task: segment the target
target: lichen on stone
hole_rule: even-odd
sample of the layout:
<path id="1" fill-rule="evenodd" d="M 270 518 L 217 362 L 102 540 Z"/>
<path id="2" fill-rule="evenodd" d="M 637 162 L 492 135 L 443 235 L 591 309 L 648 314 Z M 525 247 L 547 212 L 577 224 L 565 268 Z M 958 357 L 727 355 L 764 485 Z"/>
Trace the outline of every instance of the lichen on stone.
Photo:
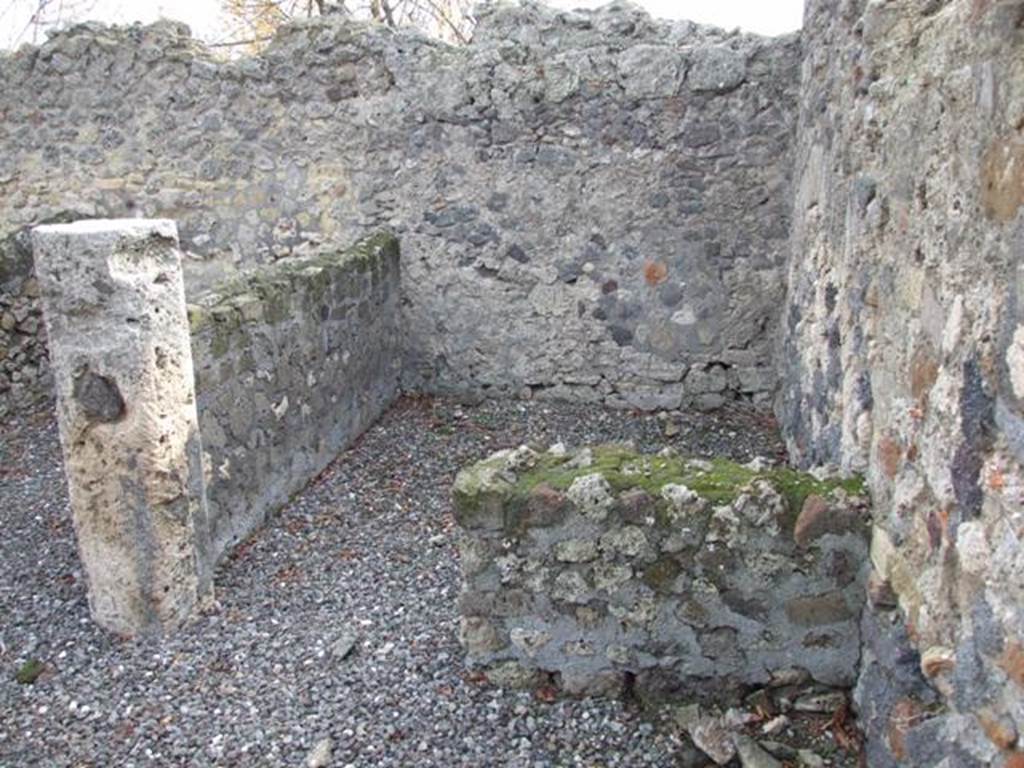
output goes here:
<path id="1" fill-rule="evenodd" d="M 692 498 L 716 505 L 732 503 L 745 490 L 758 481 L 766 481 L 786 500 L 793 522 L 807 497 L 813 494 L 824 498 L 836 493 L 863 497 L 865 490 L 864 479 L 856 475 L 847 478 L 819 479 L 812 474 L 785 467 L 770 467 L 758 470 L 726 459 L 696 460 L 674 455 L 644 455 L 621 445 L 603 445 L 587 450 L 589 460 L 585 466 L 577 466 L 573 459 L 580 454 L 556 455 L 549 453 L 537 454 L 535 464 L 521 473 L 511 473 L 502 459 L 488 459 L 467 472 L 486 473 L 501 463 L 504 473 L 501 479 L 511 486 L 510 493 L 524 498 L 534 487 L 543 484 L 574 496 L 572 489 L 576 488 L 575 501 L 588 508 L 606 504 L 608 497 L 598 491 L 604 488 L 617 493 L 630 489 L 640 489 L 662 502 L 662 507 L 678 508 Z M 479 484 L 484 479 L 478 474 L 472 482 Z"/>
<path id="2" fill-rule="evenodd" d="M 382 231 L 369 237 L 346 249 L 324 249 L 312 254 L 285 259 L 255 268 L 204 289 L 190 299 L 189 318 L 192 334 L 198 334 L 212 328 L 214 333 L 212 344 L 216 347 L 226 345 L 232 331 L 244 323 L 262 321 L 274 324 L 286 319 L 295 302 L 302 302 L 308 311 L 317 308 L 328 292 L 340 282 L 361 280 L 363 275 L 373 272 L 381 260 L 397 256 L 399 248 L 397 237 Z M 359 293 L 365 289 L 360 284 Z"/>
<path id="3" fill-rule="evenodd" d="M 15 674 L 15 680 L 18 684 L 25 685 L 30 685 L 36 682 L 46 669 L 46 665 L 42 660 L 36 659 L 31 659 L 19 667 Z"/>

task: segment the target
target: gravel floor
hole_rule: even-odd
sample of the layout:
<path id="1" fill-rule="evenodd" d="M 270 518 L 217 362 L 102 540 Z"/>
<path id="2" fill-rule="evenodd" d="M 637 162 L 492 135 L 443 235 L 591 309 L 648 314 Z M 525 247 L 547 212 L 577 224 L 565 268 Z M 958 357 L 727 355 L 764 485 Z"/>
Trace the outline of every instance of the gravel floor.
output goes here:
<path id="1" fill-rule="evenodd" d="M 526 693 L 503 692 L 483 686 L 464 670 L 456 637 L 457 562 L 448 493 L 456 469 L 496 449 L 526 442 L 579 444 L 628 438 L 649 451 L 671 444 L 696 455 L 779 456 L 782 451 L 771 425 L 743 411 L 717 416 L 680 416 L 678 435 L 665 439 L 662 419 L 588 407 L 549 403 L 488 402 L 472 407 L 449 400 L 402 399 L 385 417 L 250 541 L 239 547 L 217 572 L 218 608 L 168 641 L 128 642 L 107 635 L 90 622 L 70 524 L 55 423 L 48 413 L 0 427 L 0 766 L 300 766 L 318 740 L 333 740 L 335 766 L 663 766 L 695 764 L 671 731 L 616 702 L 544 701 Z M 45 662 L 45 671 L 33 685 L 16 683 L 15 673 L 33 658 Z M 345 659 L 334 650 L 353 632 L 358 640 Z"/>

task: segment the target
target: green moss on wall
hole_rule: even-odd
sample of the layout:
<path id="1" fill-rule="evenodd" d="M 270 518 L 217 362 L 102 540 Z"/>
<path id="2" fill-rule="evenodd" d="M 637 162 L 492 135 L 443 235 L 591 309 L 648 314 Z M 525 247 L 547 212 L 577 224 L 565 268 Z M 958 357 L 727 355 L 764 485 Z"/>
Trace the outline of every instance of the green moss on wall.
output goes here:
<path id="1" fill-rule="evenodd" d="M 256 320 L 276 324 L 286 321 L 293 311 L 293 297 L 300 297 L 305 311 L 318 311 L 333 286 L 348 280 L 359 282 L 359 290 L 352 291 L 354 296 L 362 295 L 365 275 L 381 269 L 386 262 L 399 256 L 399 241 L 391 233 L 378 233 L 341 252 L 325 252 L 301 258 L 287 259 L 258 268 L 241 276 L 234 276 L 213 287 L 195 304 L 189 305 L 189 320 L 193 335 L 214 329 L 216 336 L 211 342 L 215 354 L 226 351 L 224 332 L 235 329 L 242 323 Z"/>
<path id="2" fill-rule="evenodd" d="M 597 473 L 603 476 L 615 494 L 640 488 L 653 498 L 655 523 L 664 528 L 673 528 L 677 520 L 669 502 L 660 496 L 666 485 L 683 485 L 707 501 L 708 519 L 715 507 L 733 502 L 756 481 L 766 481 L 788 502 L 778 521 L 784 530 L 791 531 L 807 497 L 813 494 L 827 498 L 838 490 L 858 497 L 866 494 L 865 482 L 860 477 L 820 480 L 809 474 L 784 467 L 757 470 L 726 459 L 701 460 L 669 455 L 644 455 L 619 445 L 605 445 L 592 449 L 592 461 L 586 466 L 578 466 L 571 456 L 556 456 L 549 453 L 537 453 L 533 465 L 517 474 L 510 473 L 507 468 L 508 457 L 499 455 L 460 471 L 453 490 L 457 517 L 461 525 L 505 530 L 510 533 L 520 533 L 530 524 L 524 510 L 529 508 L 531 492 L 542 484 L 557 491 L 567 491 L 577 478 Z M 648 577 L 659 583 L 670 575 L 655 569 Z M 691 528 L 696 522 L 691 518 L 688 524 Z"/>
<path id="3" fill-rule="evenodd" d="M 696 460 L 676 456 L 644 455 L 622 446 L 610 445 L 593 448 L 593 463 L 586 467 L 574 467 L 566 458 L 543 454 L 535 467 L 520 475 L 515 488 L 524 495 L 542 482 L 560 490 L 566 490 L 579 477 L 597 472 L 602 474 L 616 492 L 638 487 L 657 498 L 665 485 L 682 484 L 714 505 L 730 503 L 755 480 L 765 480 L 774 486 L 787 501 L 792 510 L 799 511 L 808 496 L 814 494 L 826 497 L 839 488 L 853 495 L 865 494 L 864 479 L 858 476 L 840 479 L 819 480 L 812 475 L 784 467 L 756 470 L 726 459 Z"/>

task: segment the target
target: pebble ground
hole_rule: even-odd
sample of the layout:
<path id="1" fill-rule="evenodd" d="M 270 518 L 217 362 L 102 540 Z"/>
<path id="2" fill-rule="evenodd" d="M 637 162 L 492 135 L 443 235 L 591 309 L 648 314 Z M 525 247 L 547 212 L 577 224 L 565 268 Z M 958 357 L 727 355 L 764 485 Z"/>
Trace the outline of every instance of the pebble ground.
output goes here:
<path id="1" fill-rule="evenodd" d="M 180 633 L 161 641 L 128 641 L 108 635 L 89 621 L 82 571 L 76 559 L 55 421 L 45 412 L 0 427 L 0 767 L 301 766 L 312 748 L 327 737 L 333 742 L 332 766 L 511 766 L 535 768 L 550 766 L 688 766 L 699 764 L 672 729 L 618 702 L 542 700 L 534 694 L 490 689 L 465 670 L 456 636 L 458 569 L 449 491 L 456 470 L 494 450 L 525 443 L 577 445 L 629 438 L 650 452 L 672 444 L 688 454 L 779 458 L 783 451 L 771 423 L 743 409 L 718 415 L 678 414 L 668 439 L 663 418 L 557 403 L 488 401 L 474 406 L 441 399 L 403 398 L 315 481 L 220 565 L 216 577 L 219 605 Z M 16 682 L 17 670 L 35 659 L 46 666 L 34 684 Z M 339 652 L 354 635 L 355 648 L 343 658 Z"/>

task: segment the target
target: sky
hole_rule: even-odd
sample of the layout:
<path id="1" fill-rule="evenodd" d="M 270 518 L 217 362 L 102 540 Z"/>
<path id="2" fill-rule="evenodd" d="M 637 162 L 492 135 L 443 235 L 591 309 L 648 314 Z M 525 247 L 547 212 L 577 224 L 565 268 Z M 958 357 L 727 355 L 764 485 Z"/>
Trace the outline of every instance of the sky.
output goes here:
<path id="1" fill-rule="evenodd" d="M 771 35 L 786 33 L 799 28 L 802 22 L 803 0 L 635 0 L 655 17 L 684 19 L 713 24 L 729 29 L 739 27 L 747 31 Z M 187 22 L 196 36 L 209 40 L 215 38 L 220 27 L 217 0 L 52 0 L 55 5 L 59 2 L 69 7 L 79 6 L 92 8 L 88 18 L 121 23 L 136 21 L 150 22 L 164 16 Z M 12 46 L 12 42 L 33 42 L 30 35 L 25 33 L 26 23 L 36 0 L 0 0 L 0 48 Z M 600 7 L 608 0 L 546 0 L 549 5 L 564 9 Z"/>
<path id="2" fill-rule="evenodd" d="M 712 24 L 729 29 L 740 27 L 747 31 L 770 35 L 784 34 L 802 27 L 803 0 L 634 0 L 655 17 L 683 19 Z M 593 8 L 605 4 L 608 0 L 547 0 L 548 5 L 569 9 L 582 7 Z"/>

